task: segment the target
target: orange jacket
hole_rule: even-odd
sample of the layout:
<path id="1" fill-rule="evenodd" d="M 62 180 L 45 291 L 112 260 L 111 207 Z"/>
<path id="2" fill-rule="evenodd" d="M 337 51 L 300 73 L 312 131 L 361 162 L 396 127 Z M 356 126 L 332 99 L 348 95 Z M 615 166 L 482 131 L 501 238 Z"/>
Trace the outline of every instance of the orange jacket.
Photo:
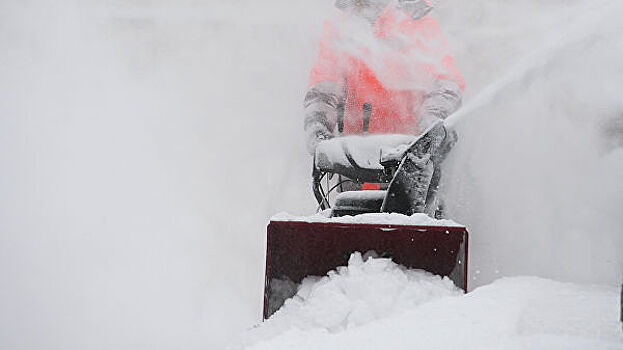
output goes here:
<path id="1" fill-rule="evenodd" d="M 368 23 L 352 20 L 345 14 L 336 15 L 325 21 L 320 41 L 318 58 L 311 71 L 308 93 L 305 100 L 306 116 L 305 126 L 309 133 L 315 133 L 314 122 L 318 122 L 331 132 L 335 130 L 336 119 L 335 108 L 337 103 L 345 101 L 344 134 L 362 134 L 362 105 L 367 102 L 372 103 L 372 114 L 369 126 L 369 133 L 387 133 L 416 134 L 420 131 L 418 124 L 420 116 L 428 112 L 440 118 L 444 118 L 458 108 L 465 83 L 455 66 L 435 20 L 428 16 L 417 19 L 412 18 L 407 11 L 396 7 L 390 3 L 372 26 Z"/>

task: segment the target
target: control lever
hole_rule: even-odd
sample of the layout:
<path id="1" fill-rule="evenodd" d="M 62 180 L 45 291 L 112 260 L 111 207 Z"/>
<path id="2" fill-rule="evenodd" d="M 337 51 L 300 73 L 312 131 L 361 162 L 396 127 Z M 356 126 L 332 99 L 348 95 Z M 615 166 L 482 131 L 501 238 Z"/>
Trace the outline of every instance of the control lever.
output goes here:
<path id="1" fill-rule="evenodd" d="M 344 112 L 345 108 L 343 102 L 339 102 L 337 106 L 337 123 L 339 136 L 343 134 L 344 124 Z"/>

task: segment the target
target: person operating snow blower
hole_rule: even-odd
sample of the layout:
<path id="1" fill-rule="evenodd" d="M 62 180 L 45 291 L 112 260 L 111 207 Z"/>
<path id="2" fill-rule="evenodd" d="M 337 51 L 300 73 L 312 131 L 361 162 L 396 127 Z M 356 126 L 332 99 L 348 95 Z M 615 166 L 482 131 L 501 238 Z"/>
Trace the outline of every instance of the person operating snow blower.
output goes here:
<path id="1" fill-rule="evenodd" d="M 460 108 L 465 82 L 455 66 L 444 39 L 435 20 L 427 15 L 432 9 L 427 0 L 336 0 L 335 5 L 340 11 L 325 21 L 320 41 L 318 58 L 312 69 L 304 102 L 305 111 L 304 126 L 307 138 L 307 149 L 314 156 L 318 144 L 335 136 L 339 133 L 346 135 L 359 134 L 398 134 L 419 135 Z M 437 187 L 440 176 L 439 164 L 455 140 L 456 134 L 446 132 L 445 128 L 441 131 L 445 138 L 437 148 L 424 150 L 430 154 L 415 154 L 419 158 L 430 158 L 423 164 L 419 164 L 420 171 L 411 172 L 409 176 L 419 179 L 404 180 L 420 188 L 420 192 Z M 423 206 L 415 208 L 395 208 L 391 211 L 410 213 L 424 211 Z"/>
<path id="2" fill-rule="evenodd" d="M 444 217 L 443 208 L 437 196 L 441 162 L 456 140 L 455 133 L 446 129 L 443 120 L 460 106 L 465 82 L 455 67 L 435 21 L 427 15 L 432 8 L 425 0 L 338 0 L 334 3 L 340 11 L 325 21 L 319 48 L 318 58 L 312 69 L 307 93 L 304 100 L 305 114 L 304 124 L 309 152 L 314 156 L 312 175 L 314 195 L 322 212 L 317 215 L 300 220 L 289 216 L 271 218 L 267 228 L 266 269 L 264 295 L 264 319 L 268 318 L 281 307 L 286 299 L 294 295 L 300 282 L 308 276 L 323 276 L 331 270 L 347 264 L 350 255 L 356 252 L 367 253 L 387 258 L 409 269 L 418 269 L 449 278 L 460 288 L 467 291 L 468 232 L 465 227 L 451 222 L 431 219 Z M 331 191 L 341 192 L 334 198 L 330 198 Z"/>

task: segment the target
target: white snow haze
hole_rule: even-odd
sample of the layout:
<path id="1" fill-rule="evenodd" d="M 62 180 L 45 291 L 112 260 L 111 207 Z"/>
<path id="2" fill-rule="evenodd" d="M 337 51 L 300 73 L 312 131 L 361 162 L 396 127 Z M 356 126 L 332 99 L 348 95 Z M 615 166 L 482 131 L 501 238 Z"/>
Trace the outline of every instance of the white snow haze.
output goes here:
<path id="1" fill-rule="evenodd" d="M 302 104 L 310 68 L 314 61 L 323 18 L 333 11 L 333 0 L 266 0 L 262 1 L 170 0 L 0 0 L 0 349 L 220 349 L 261 320 L 266 224 L 272 215 L 284 211 L 297 215 L 313 215 L 316 205 L 310 190 L 311 160 L 305 149 Z M 436 18 L 467 84 L 462 108 L 449 121 L 459 132 L 459 142 L 447 162 L 443 187 L 452 220 L 467 226 L 470 233 L 470 289 L 476 289 L 474 298 L 495 294 L 500 287 L 519 288 L 533 283 L 543 290 L 567 282 L 581 284 L 579 296 L 594 287 L 606 300 L 623 277 L 623 136 L 611 130 L 623 117 L 623 21 L 623 4 L 618 0 L 555 0 L 547 1 L 435 0 L 432 16 Z M 457 296 L 439 301 L 453 311 Z M 536 275 L 517 281 L 498 278 Z"/>

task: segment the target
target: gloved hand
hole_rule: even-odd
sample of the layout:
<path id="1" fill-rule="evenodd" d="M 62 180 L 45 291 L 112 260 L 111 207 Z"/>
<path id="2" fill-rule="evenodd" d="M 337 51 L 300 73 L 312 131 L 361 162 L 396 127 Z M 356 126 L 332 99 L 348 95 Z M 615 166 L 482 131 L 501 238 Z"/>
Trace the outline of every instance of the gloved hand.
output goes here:
<path id="1" fill-rule="evenodd" d="M 422 132 L 434 124 L 439 120 L 444 120 L 453 113 L 460 107 L 462 100 L 462 93 L 458 84 L 453 81 L 437 81 L 434 89 L 427 94 L 425 99 L 422 103 L 420 110 L 420 117 L 419 128 Z"/>
<path id="2" fill-rule="evenodd" d="M 313 156 L 315 155 L 315 151 L 317 146 L 321 141 L 331 139 L 333 135 L 324 124 L 320 123 L 312 123 L 307 126 L 306 130 L 306 144 L 308 152 Z"/>
<path id="3" fill-rule="evenodd" d="M 444 124 L 442 119 L 433 114 L 428 114 L 424 113 L 421 117 L 419 126 L 422 133 L 426 132 L 431 133 L 435 130 L 428 130 L 435 125 L 441 124 L 443 129 L 443 133 L 437 133 L 439 137 L 443 137 L 443 139 L 439 141 L 438 146 L 431 150 L 430 150 L 432 159 L 435 164 L 441 164 L 458 140 L 458 135 L 456 131 L 452 129 L 448 129 Z"/>

